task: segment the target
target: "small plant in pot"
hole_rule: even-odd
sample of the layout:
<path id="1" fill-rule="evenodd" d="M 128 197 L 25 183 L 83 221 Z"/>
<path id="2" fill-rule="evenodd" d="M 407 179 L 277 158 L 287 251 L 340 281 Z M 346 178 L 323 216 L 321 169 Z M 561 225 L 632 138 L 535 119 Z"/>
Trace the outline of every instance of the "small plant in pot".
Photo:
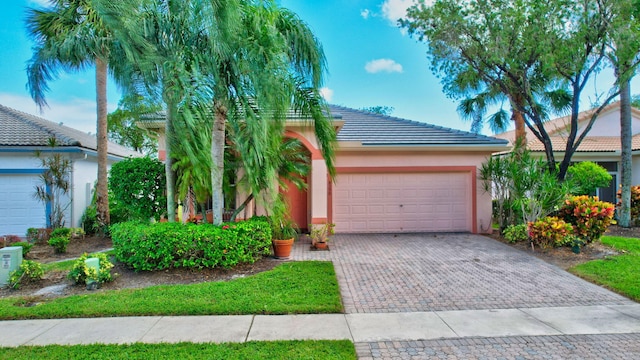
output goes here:
<path id="1" fill-rule="evenodd" d="M 319 250 L 328 250 L 328 245 L 329 237 L 334 234 L 334 230 L 335 224 L 331 223 L 326 223 L 324 224 L 310 224 L 310 237 L 312 241 L 312 248 Z"/>
<path id="2" fill-rule="evenodd" d="M 283 202 L 280 202 L 274 205 L 273 212 L 269 217 L 272 233 L 272 241 L 274 252 L 274 256 L 279 259 L 284 259 L 289 258 L 294 242 L 298 234 L 297 228 L 295 222 L 290 217 Z"/>

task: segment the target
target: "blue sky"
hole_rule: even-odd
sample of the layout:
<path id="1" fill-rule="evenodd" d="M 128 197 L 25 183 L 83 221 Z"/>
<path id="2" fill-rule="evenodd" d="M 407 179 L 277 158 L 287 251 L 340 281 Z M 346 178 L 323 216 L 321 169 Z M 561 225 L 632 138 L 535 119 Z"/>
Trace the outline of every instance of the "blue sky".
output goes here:
<path id="1" fill-rule="evenodd" d="M 355 108 L 381 105 L 394 107 L 393 116 L 464 130 L 469 130 L 470 123 L 461 121 L 456 111 L 457 103 L 443 95 L 439 80 L 431 73 L 426 56 L 426 46 L 403 33 L 395 24 L 395 19 L 402 16 L 412 0 L 280 0 L 280 4 L 298 13 L 310 26 L 323 45 L 328 61 L 329 70 L 323 91 L 328 101 L 334 104 Z M 0 104 L 43 117 L 88 132 L 95 132 L 95 99 L 94 74 L 92 70 L 75 74 L 61 72 L 59 79 L 50 83 L 50 91 L 47 96 L 50 107 L 40 113 L 27 92 L 25 65 L 31 54 L 31 43 L 24 28 L 25 7 L 46 4 L 46 0 L 16 0 L 4 3 L 0 23 Z M 120 97 L 116 84 L 109 82 L 109 112 L 115 109 Z M 602 87 L 611 83 L 611 76 L 601 76 L 597 84 Z M 636 93 L 638 88 L 636 79 L 631 89 Z M 594 93 L 594 89 L 588 89 L 587 95 Z"/>

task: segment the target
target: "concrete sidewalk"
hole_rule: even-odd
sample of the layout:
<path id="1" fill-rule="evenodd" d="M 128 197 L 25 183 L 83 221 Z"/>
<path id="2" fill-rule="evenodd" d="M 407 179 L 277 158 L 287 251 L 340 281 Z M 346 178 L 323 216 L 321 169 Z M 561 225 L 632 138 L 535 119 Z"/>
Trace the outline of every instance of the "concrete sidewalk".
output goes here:
<path id="1" fill-rule="evenodd" d="M 490 337 L 571 335 L 576 334 L 613 334 L 640 333 L 640 304 L 628 305 L 561 307 L 485 310 L 438 311 L 434 312 L 303 315 L 268 316 L 264 315 L 220 316 L 137 317 L 0 321 L 0 328 L 5 335 L 0 338 L 0 346 L 13 347 L 22 345 L 79 344 L 102 343 L 106 344 L 143 343 L 208 342 L 243 342 L 255 340 L 324 339 L 347 339 L 356 343 L 390 341 L 401 341 Z"/>

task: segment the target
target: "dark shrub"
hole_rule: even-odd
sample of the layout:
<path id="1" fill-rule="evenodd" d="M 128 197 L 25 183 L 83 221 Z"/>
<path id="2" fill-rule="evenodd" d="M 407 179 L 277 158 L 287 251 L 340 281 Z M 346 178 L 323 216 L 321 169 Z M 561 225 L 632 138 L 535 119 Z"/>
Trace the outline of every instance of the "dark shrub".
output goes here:
<path id="1" fill-rule="evenodd" d="M 241 263 L 251 263 L 270 253 L 271 239 L 271 230 L 268 222 L 261 219 L 253 220 L 243 222 L 223 224 L 222 226 L 172 223 L 163 223 L 147 224 L 131 222 L 116 224 L 111 227 L 111 235 L 117 260 L 137 270 L 157 270 L 182 267 L 189 268 L 207 268 L 220 267 L 229 268 Z"/>

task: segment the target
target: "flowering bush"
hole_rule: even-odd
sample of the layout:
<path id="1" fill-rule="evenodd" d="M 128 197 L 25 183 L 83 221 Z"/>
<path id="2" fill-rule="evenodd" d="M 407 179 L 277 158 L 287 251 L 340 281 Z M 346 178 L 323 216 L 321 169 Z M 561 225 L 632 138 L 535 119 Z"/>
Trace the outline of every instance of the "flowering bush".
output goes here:
<path id="1" fill-rule="evenodd" d="M 29 282 L 34 282 L 40 280 L 44 275 L 44 271 L 42 266 L 39 262 L 28 260 L 24 260 L 20 265 L 18 269 L 11 272 L 10 275 L 9 282 L 10 286 L 14 289 L 18 289 L 23 280 Z"/>
<path id="2" fill-rule="evenodd" d="M 557 217 L 549 217 L 549 216 L 528 224 L 529 238 L 533 244 L 544 248 L 553 247 L 558 247 L 566 245 L 569 245 L 572 240 L 573 230 L 574 230 L 572 225 Z"/>
<path id="3" fill-rule="evenodd" d="M 631 221 L 634 226 L 640 226 L 640 185 L 636 185 L 631 187 L 631 196 L 630 213 Z M 621 197 L 621 189 L 617 193 L 617 198 L 620 199 Z M 617 205 L 620 206 L 620 204 Z"/>
<path id="4" fill-rule="evenodd" d="M 87 282 L 87 280 L 102 283 L 113 281 L 113 277 L 111 273 L 111 269 L 114 265 L 109 260 L 106 254 L 102 253 L 97 253 L 89 255 L 85 253 L 75 261 L 72 270 L 68 273 L 68 278 L 79 284 L 83 284 Z M 99 258 L 99 273 L 94 268 L 86 266 L 85 260 L 91 258 Z"/>
<path id="5" fill-rule="evenodd" d="M 583 240 L 587 243 L 599 239 L 613 221 L 614 212 L 615 206 L 611 203 L 599 201 L 598 197 L 590 196 L 575 196 L 566 200 L 564 204 L 558 213 L 558 217 L 563 220 L 574 225 L 574 234 Z"/>

